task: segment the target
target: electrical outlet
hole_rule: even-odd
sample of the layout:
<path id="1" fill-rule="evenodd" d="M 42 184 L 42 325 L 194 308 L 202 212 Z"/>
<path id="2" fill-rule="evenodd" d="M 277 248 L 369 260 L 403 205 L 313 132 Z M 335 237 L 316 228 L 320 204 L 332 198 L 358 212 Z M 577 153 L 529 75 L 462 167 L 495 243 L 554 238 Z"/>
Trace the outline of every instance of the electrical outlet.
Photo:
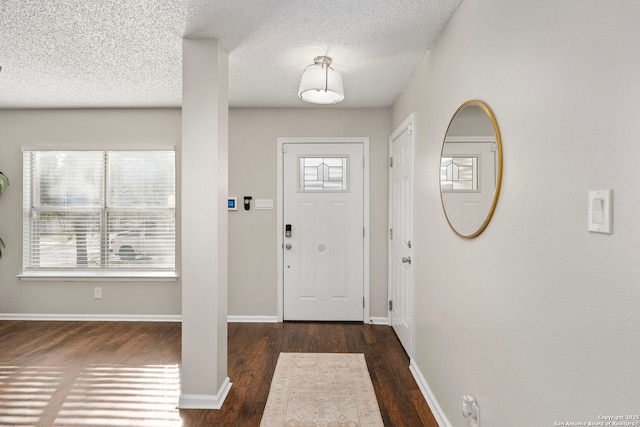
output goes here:
<path id="1" fill-rule="evenodd" d="M 468 395 L 464 395 L 462 399 L 462 413 L 464 417 L 468 419 L 471 427 L 480 427 L 480 409 L 478 404 L 474 397 Z"/>
<path id="2" fill-rule="evenodd" d="M 102 299 L 102 288 L 100 287 L 94 287 L 94 299 Z"/>

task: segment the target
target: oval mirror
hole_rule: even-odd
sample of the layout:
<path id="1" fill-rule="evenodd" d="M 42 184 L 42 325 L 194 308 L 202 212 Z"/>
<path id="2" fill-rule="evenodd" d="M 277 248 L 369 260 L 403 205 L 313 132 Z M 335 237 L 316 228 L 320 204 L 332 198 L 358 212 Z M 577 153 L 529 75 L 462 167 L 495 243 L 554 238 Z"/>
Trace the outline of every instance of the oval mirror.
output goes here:
<path id="1" fill-rule="evenodd" d="M 443 208 L 448 222 L 455 233 L 464 238 L 473 238 L 482 233 L 490 221 L 495 209 L 500 191 L 502 172 L 502 147 L 500 134 L 497 122 L 491 110 L 483 101 L 471 100 L 462 104 L 453 115 L 444 138 L 441 154 L 440 183 L 440 191 Z"/>

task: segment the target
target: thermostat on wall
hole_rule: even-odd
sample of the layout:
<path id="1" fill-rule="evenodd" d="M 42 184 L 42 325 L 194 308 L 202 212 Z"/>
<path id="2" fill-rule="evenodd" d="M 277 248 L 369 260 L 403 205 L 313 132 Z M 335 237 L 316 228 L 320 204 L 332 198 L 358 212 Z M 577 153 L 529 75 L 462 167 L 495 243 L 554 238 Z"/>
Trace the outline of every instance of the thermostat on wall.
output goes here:
<path id="1" fill-rule="evenodd" d="M 229 198 L 228 199 L 228 210 L 237 210 L 237 197 L 231 197 Z"/>

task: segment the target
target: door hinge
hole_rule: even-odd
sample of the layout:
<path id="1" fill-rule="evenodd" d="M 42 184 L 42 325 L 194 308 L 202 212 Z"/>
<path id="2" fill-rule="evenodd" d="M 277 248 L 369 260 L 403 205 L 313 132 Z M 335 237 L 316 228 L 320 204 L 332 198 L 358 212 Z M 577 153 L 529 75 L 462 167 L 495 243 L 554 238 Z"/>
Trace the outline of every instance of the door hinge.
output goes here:
<path id="1" fill-rule="evenodd" d="M 389 311 L 392 311 L 393 309 L 393 302 L 390 300 L 388 303 L 388 307 Z"/>
<path id="2" fill-rule="evenodd" d="M 391 155 L 389 163 L 389 167 L 393 167 L 393 158 Z"/>
<path id="3" fill-rule="evenodd" d="M 287 152 L 287 144 L 283 144 L 282 147 L 282 152 L 285 153 Z"/>
<path id="4" fill-rule="evenodd" d="M 393 240 L 393 230 L 391 227 L 389 230 L 389 236 L 390 240 Z"/>
<path id="5" fill-rule="evenodd" d="M 413 134 L 413 125 L 411 124 L 410 123 L 407 127 L 408 134 L 411 135 Z"/>
<path id="6" fill-rule="evenodd" d="M 365 308 L 365 297 L 363 297 L 363 308 Z"/>

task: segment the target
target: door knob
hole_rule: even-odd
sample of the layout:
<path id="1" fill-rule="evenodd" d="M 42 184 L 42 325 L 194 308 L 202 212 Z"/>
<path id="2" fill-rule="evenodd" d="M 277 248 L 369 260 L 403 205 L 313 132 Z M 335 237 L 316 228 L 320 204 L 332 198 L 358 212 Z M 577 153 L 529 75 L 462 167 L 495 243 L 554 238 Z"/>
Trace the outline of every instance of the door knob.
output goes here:
<path id="1" fill-rule="evenodd" d="M 405 263 L 411 264 L 411 257 L 402 257 L 402 262 Z"/>
<path id="2" fill-rule="evenodd" d="M 285 246 L 286 249 L 289 250 L 292 248 L 292 244 L 291 243 L 287 243 Z"/>

